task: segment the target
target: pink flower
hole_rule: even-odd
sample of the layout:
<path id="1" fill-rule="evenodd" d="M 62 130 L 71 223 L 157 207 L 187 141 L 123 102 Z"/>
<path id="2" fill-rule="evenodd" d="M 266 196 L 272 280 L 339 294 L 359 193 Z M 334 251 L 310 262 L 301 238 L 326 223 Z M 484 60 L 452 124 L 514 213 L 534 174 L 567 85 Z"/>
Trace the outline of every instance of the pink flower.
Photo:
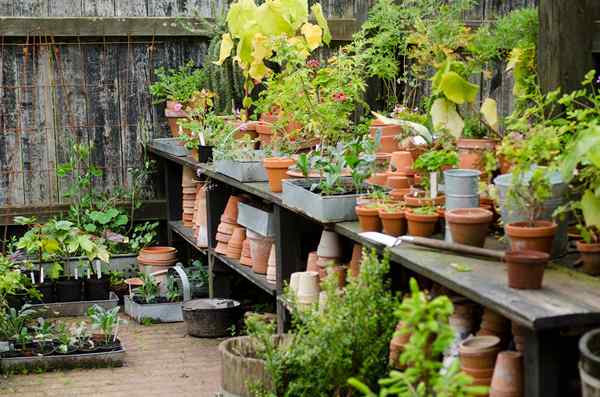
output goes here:
<path id="1" fill-rule="evenodd" d="M 348 99 L 344 92 L 339 92 L 332 95 L 332 99 L 337 102 L 342 102 Z"/>
<path id="2" fill-rule="evenodd" d="M 320 67 L 320 61 L 317 59 L 311 59 L 306 62 L 307 67 L 308 67 L 312 69 L 316 69 Z"/>
<path id="3" fill-rule="evenodd" d="M 181 103 L 177 102 L 174 106 L 173 109 L 178 112 L 182 110 L 183 109 L 183 105 Z"/>

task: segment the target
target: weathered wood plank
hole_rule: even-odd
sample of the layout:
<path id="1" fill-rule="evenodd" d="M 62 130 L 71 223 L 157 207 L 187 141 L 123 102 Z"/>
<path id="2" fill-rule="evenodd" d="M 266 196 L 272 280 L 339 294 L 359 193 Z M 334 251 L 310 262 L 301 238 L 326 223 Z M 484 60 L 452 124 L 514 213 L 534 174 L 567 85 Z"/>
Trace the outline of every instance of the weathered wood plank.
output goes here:
<path id="1" fill-rule="evenodd" d="M 0 0 L 0 16 L 12 16 L 13 14 L 13 0 Z"/>
<path id="2" fill-rule="evenodd" d="M 115 0 L 115 16 L 148 16 L 148 0 Z"/>
<path id="3" fill-rule="evenodd" d="M 115 16 L 115 0 L 83 0 L 83 16 L 91 16 L 108 17 Z"/>
<path id="4" fill-rule="evenodd" d="M 13 5 L 14 9 L 13 14 L 15 16 L 40 17 L 44 16 L 48 16 L 48 0 L 13 0 Z"/>
<path id="5" fill-rule="evenodd" d="M 150 82 L 155 81 L 155 70 L 160 67 L 171 68 L 176 67 L 191 59 L 182 55 L 182 46 L 188 47 L 180 41 L 176 42 L 168 41 L 155 46 L 155 50 L 152 57 L 153 63 L 150 70 Z M 169 127 L 164 112 L 165 104 L 155 104 L 152 109 L 152 129 L 153 137 L 165 137 L 169 136 Z M 197 65 L 201 65 L 201 63 L 197 63 Z"/>
<path id="6" fill-rule="evenodd" d="M 79 17 L 83 15 L 82 10 L 82 0 L 61 0 L 57 1 L 51 1 L 49 5 L 48 15 L 55 17 L 63 17 L 67 16 L 74 17 Z"/>

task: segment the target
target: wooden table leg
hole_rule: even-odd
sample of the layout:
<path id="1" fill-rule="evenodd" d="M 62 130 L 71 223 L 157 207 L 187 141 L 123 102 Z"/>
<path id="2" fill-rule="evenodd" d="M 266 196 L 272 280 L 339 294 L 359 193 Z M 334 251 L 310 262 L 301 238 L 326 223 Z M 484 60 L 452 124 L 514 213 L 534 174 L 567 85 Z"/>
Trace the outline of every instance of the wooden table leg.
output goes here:
<path id="1" fill-rule="evenodd" d="M 524 357 L 525 387 L 525 397 L 560 397 L 560 374 L 559 365 L 561 358 L 561 346 L 558 331 L 528 331 L 526 338 L 526 348 Z"/>

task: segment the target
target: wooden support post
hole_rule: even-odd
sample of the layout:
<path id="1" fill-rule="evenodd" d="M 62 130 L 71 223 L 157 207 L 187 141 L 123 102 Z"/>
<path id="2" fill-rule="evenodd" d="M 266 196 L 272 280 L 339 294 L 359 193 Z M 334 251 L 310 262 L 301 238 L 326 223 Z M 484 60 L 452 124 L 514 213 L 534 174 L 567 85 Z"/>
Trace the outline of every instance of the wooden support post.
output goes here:
<path id="1" fill-rule="evenodd" d="M 566 93 L 578 88 L 584 76 L 593 66 L 592 50 L 594 27 L 594 18 L 599 15 L 600 3 L 596 0 L 575 0 L 571 1 L 557 0 L 540 0 L 539 12 L 540 20 L 540 29 L 538 43 L 538 67 L 540 82 L 543 92 L 548 92 L 559 87 Z"/>
<path id="2" fill-rule="evenodd" d="M 561 396 L 560 387 L 561 376 L 559 372 L 561 359 L 561 345 L 559 338 L 558 331 L 552 331 L 536 332 L 528 330 L 526 337 L 526 346 L 524 358 L 525 378 L 525 397 L 557 397 Z"/>
<path id="3" fill-rule="evenodd" d="M 182 219 L 182 189 L 181 184 L 183 171 L 182 166 L 176 163 L 164 160 L 164 173 L 165 189 L 167 193 L 167 220 L 170 221 L 178 220 Z"/>

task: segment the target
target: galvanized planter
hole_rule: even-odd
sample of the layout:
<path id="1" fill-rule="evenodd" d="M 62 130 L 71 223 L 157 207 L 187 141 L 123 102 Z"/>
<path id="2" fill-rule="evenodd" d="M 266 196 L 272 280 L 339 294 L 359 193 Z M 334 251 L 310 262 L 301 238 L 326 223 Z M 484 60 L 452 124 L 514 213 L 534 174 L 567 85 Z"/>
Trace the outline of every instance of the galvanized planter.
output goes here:
<path id="1" fill-rule="evenodd" d="M 44 304 L 37 304 L 31 305 L 31 307 L 43 311 L 46 317 L 74 317 L 86 315 L 88 309 L 93 306 L 97 305 L 105 309 L 112 309 L 118 305 L 119 298 L 115 293 L 111 291 L 108 300 L 90 301 L 68 302 L 64 302 Z"/>
<path id="2" fill-rule="evenodd" d="M 153 304 L 139 304 L 133 301 L 129 295 L 124 297 L 124 306 L 125 312 L 139 323 L 141 323 L 145 317 L 160 322 L 183 322 L 182 302 Z"/>
<path id="3" fill-rule="evenodd" d="M 119 367 L 123 366 L 125 354 L 125 349 L 121 346 L 120 350 L 108 352 L 98 352 L 77 354 L 44 356 L 5 358 L 0 359 L 0 367 L 4 373 L 17 373 L 22 371 L 45 370 L 67 369 L 80 368 L 115 367 Z"/>
<path id="4" fill-rule="evenodd" d="M 156 138 L 152 140 L 152 144 L 156 147 L 166 152 L 172 153 L 176 156 L 180 157 L 187 156 L 189 153 L 187 149 L 182 145 L 180 144 L 180 140 L 177 138 Z"/>
<path id="5" fill-rule="evenodd" d="M 262 182 L 269 181 L 261 160 L 253 161 L 216 160 L 214 162 L 216 171 L 229 177 L 241 182 Z"/>
<path id="6" fill-rule="evenodd" d="M 238 224 L 243 226 L 265 237 L 271 237 L 275 235 L 274 224 L 274 217 L 272 213 L 254 207 L 243 203 L 239 203 L 238 208 Z"/>
<path id="7" fill-rule="evenodd" d="M 288 180 L 283 180 L 283 201 L 284 205 L 298 210 L 323 223 L 330 223 L 356 220 L 357 216 L 355 212 L 355 207 L 359 194 L 328 196 L 322 196 L 309 191 L 312 184 L 318 182 L 319 178 L 306 178 L 308 179 Z M 351 187 L 351 178 L 344 178 L 344 183 Z"/>

